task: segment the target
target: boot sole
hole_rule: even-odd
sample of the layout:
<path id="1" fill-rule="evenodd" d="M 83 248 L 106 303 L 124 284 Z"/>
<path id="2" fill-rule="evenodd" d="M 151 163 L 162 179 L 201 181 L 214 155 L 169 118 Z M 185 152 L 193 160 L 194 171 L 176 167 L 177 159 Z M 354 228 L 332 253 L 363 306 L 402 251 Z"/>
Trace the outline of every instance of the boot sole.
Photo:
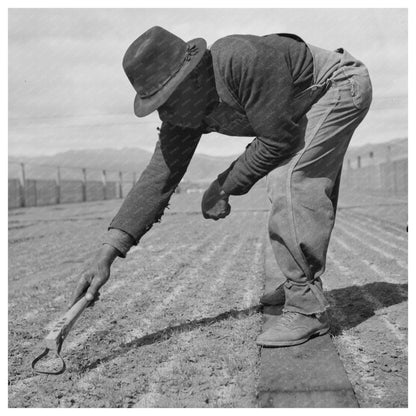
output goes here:
<path id="1" fill-rule="evenodd" d="M 264 303 L 260 302 L 259 301 L 260 305 L 268 307 L 270 306 L 271 307 L 283 307 L 284 305 L 284 303 L 274 304 L 268 303 Z"/>
<path id="2" fill-rule="evenodd" d="M 260 297 L 259 301 L 260 305 L 267 306 L 283 306 L 285 303 L 284 299 L 282 302 L 273 302 L 275 303 L 268 302 L 264 300 L 263 301 Z"/>
<path id="3" fill-rule="evenodd" d="M 264 306 L 284 306 L 284 302 L 276 303 L 272 303 L 264 302 L 261 300 L 259 300 L 259 303 Z"/>
<path id="4" fill-rule="evenodd" d="M 328 327 L 329 328 L 325 328 L 318 330 L 318 331 L 311 334 L 307 337 L 298 340 L 288 341 L 268 341 L 256 342 L 257 346 L 270 347 L 277 347 L 290 346 L 302 344 L 310 339 L 315 337 L 324 335 L 329 332 L 330 328 Z"/>

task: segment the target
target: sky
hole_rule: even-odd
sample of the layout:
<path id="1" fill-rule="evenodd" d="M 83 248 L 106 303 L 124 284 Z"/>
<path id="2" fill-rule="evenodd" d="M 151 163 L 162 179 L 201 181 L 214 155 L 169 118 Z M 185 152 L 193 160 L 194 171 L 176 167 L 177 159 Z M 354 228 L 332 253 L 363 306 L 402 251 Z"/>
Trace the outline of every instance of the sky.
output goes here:
<path id="1" fill-rule="evenodd" d="M 137 118 L 133 112 L 134 91 L 123 71 L 121 63 L 126 49 L 142 32 L 155 25 L 161 26 L 185 40 L 203 36 L 209 45 L 219 38 L 230 34 L 239 33 L 260 35 L 283 32 L 298 34 L 308 43 L 331 50 L 342 47 L 367 65 L 373 84 L 373 104 L 366 118 L 357 130 L 351 143 L 355 146 L 407 137 L 408 61 L 407 9 L 310 9 L 9 9 L 9 155 L 20 156 L 49 155 L 72 149 L 91 149 L 137 147 L 153 151 L 157 138 L 156 127 L 161 125 L 156 113 L 144 118 Z M 241 153 L 252 138 L 236 138 L 213 133 L 203 136 L 196 152 L 216 156 Z"/>

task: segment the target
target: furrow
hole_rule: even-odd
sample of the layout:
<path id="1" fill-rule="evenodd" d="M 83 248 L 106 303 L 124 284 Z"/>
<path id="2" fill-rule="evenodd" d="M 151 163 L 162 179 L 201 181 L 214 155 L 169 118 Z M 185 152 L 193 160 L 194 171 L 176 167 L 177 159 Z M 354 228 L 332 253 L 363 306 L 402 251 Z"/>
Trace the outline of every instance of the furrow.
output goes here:
<path id="1" fill-rule="evenodd" d="M 150 332 L 155 330 L 155 325 L 161 317 L 166 307 L 171 304 L 181 296 L 185 292 L 189 285 L 189 282 L 200 277 L 197 269 L 188 268 L 183 272 L 187 274 L 187 278 L 181 282 L 181 284 L 177 285 L 172 292 L 159 303 L 151 309 L 149 316 L 144 315 L 140 316 L 140 327 L 132 330 L 128 332 L 122 342 L 127 344 L 135 339 L 140 338 Z M 227 243 L 230 237 L 229 235 L 225 235 L 219 244 L 208 250 L 209 254 L 205 254 L 202 258 L 203 265 L 207 264 L 214 254 L 222 250 Z M 87 375 L 82 378 L 81 381 L 87 377 L 88 382 L 90 382 L 94 379 L 94 374 L 98 374 L 100 366 L 89 371 Z M 118 357 L 116 358 L 122 361 L 123 357 Z M 150 401 L 149 397 L 153 397 L 151 394 L 148 398 Z"/>
<path id="2" fill-rule="evenodd" d="M 403 247 L 393 243 L 388 239 L 374 233 L 368 231 L 364 225 L 358 226 L 354 224 L 350 221 L 346 219 L 342 219 L 340 218 L 337 225 L 341 224 L 345 227 L 342 229 L 351 228 L 357 230 L 358 234 L 367 236 L 371 240 L 378 244 L 387 246 L 394 250 L 401 252 L 403 254 L 407 255 L 407 248 L 403 248 Z"/>
<path id="3" fill-rule="evenodd" d="M 350 253 L 354 256 L 354 263 L 360 263 L 370 270 L 374 274 L 378 277 L 387 282 L 397 284 L 397 279 L 392 278 L 389 273 L 384 272 L 375 265 L 370 263 L 370 262 L 362 257 L 362 253 L 358 252 L 356 249 L 349 245 L 343 240 L 339 236 L 333 235 L 331 240 L 339 245 L 345 252 Z"/>
<path id="4" fill-rule="evenodd" d="M 178 354 L 170 354 L 167 360 L 156 367 L 153 372 L 153 376 L 151 377 L 147 391 L 140 399 L 137 403 L 132 406 L 134 408 L 152 408 L 156 406 L 163 401 L 163 396 L 159 392 L 160 380 L 166 378 L 174 378 L 175 376 L 174 372 L 175 372 L 176 365 L 179 360 Z M 194 334 L 188 333 L 182 333 L 177 336 L 177 342 L 183 342 L 191 339 Z"/>
<path id="5" fill-rule="evenodd" d="M 357 390 L 357 386 L 361 386 L 359 390 L 364 389 L 367 395 L 376 399 L 380 399 L 384 397 L 386 393 L 384 389 L 375 385 L 374 384 L 374 378 L 371 366 L 368 364 L 372 361 L 371 358 L 364 353 L 364 348 L 359 338 L 349 333 L 344 332 L 341 337 L 335 337 L 335 343 L 339 352 L 341 344 L 347 355 L 351 357 L 351 361 L 347 362 L 346 369 L 350 380 L 353 385 L 355 393 Z M 360 377 L 357 372 L 351 371 L 351 366 L 359 366 L 366 375 Z M 358 397 L 359 403 L 363 403 L 364 398 Z M 364 399 L 368 400 L 368 396 Z"/>
<path id="6" fill-rule="evenodd" d="M 241 240 L 233 247 L 232 251 L 227 253 L 228 255 L 220 268 L 214 272 L 216 275 L 216 279 L 209 282 L 209 288 L 204 293 L 205 299 L 211 299 L 213 302 L 207 302 L 199 306 L 198 314 L 203 316 L 212 314 L 214 304 L 218 303 L 217 299 L 225 295 L 227 298 L 227 307 L 234 303 L 232 297 L 237 289 L 234 286 L 234 291 L 226 290 L 226 280 L 232 278 L 229 275 L 231 269 L 236 261 L 236 257 L 242 247 L 246 244 L 246 240 Z M 217 309 L 220 305 L 216 305 Z"/>
<path id="7" fill-rule="evenodd" d="M 386 227 L 386 224 L 382 224 L 378 221 L 374 220 L 371 216 L 356 216 L 349 212 L 347 213 L 343 213 L 337 216 L 337 220 L 339 217 L 348 222 L 355 221 L 359 224 L 365 226 L 368 230 L 372 229 L 373 230 L 378 231 L 384 234 L 386 238 L 393 238 L 393 240 L 400 240 L 396 242 L 399 244 L 403 241 L 406 245 L 408 241 L 407 234 L 403 230 L 399 231 L 392 232 L 391 230 Z"/>
<path id="8" fill-rule="evenodd" d="M 403 270 L 407 270 L 407 264 L 397 257 L 392 255 L 385 250 L 381 248 L 374 245 L 370 245 L 364 244 L 362 240 L 355 234 L 349 231 L 344 227 L 338 224 L 337 226 L 337 230 L 340 231 L 347 236 L 357 241 L 359 245 L 364 246 L 364 248 L 372 251 L 376 253 L 385 258 L 397 263 L 397 265 Z"/>
<path id="9" fill-rule="evenodd" d="M 262 289 L 259 286 L 253 287 L 253 284 L 257 284 L 254 279 L 247 279 L 246 284 L 243 301 L 243 307 L 246 308 L 250 307 L 259 296 L 258 292 Z M 264 243 L 263 238 L 259 237 L 259 239 L 255 245 L 255 250 L 253 256 L 253 263 L 252 261 L 253 269 L 255 266 L 255 270 L 261 272 L 263 269 L 263 260 L 262 262 L 264 251 Z"/>
<path id="10" fill-rule="evenodd" d="M 97 331 L 105 330 L 108 324 L 108 317 L 104 317 L 101 319 L 97 320 L 93 326 L 88 326 L 88 329 L 83 329 L 73 341 L 64 345 L 64 353 L 66 354 L 76 349 L 78 346 L 86 341 L 90 335 Z M 211 241 L 212 239 L 219 231 L 218 229 L 214 229 L 211 233 L 207 234 L 197 245 L 191 247 L 188 252 L 188 259 L 195 261 L 193 254 L 201 250 L 206 245 L 207 241 Z M 162 279 L 167 277 L 168 274 L 164 273 L 160 273 L 151 281 L 145 281 L 145 283 L 148 287 L 148 291 L 156 283 Z M 114 283 L 112 288 L 109 287 L 110 291 L 105 293 L 110 293 L 124 284 L 125 280 Z M 126 308 L 137 299 L 132 299 L 122 304 L 125 309 Z M 30 378 L 23 379 L 13 385 L 13 391 L 18 383 L 33 379 L 33 377 L 28 377 Z M 174 274 L 179 272 L 183 268 L 184 264 L 181 264 Z M 166 257 L 172 252 L 169 251 L 162 254 L 162 258 Z M 56 320 L 47 326 L 51 329 Z M 143 285 L 143 282 L 137 282 L 135 283 Z M 177 250 L 179 246 L 175 246 L 175 250 Z"/>
<path id="11" fill-rule="evenodd" d="M 161 248 L 162 254 L 160 255 L 164 260 L 174 252 L 189 247 L 189 242 L 186 241 L 184 244 L 177 244 L 173 245 L 166 242 L 166 236 L 163 236 L 163 232 L 158 234 L 157 238 L 153 238 L 143 246 L 137 246 L 135 250 L 130 250 L 125 261 L 123 259 L 124 267 L 128 267 L 127 265 L 134 260 L 137 254 L 133 255 L 132 251 L 139 251 L 144 252 L 154 246 L 158 246 L 159 242 L 162 241 L 166 243 Z M 109 294 L 126 284 L 125 279 L 116 280 L 113 278 L 105 285 L 105 295 Z M 54 288 L 55 290 L 67 284 L 69 279 L 74 276 L 60 269 L 60 274 L 57 276 L 56 283 Z M 32 320 L 41 312 L 45 312 L 41 309 L 37 309 L 28 312 L 25 316 L 28 319 Z M 119 259 L 112 267 L 112 276 L 117 274 L 118 267 L 121 267 Z M 53 304 L 59 303 L 64 299 L 64 295 L 60 294 L 52 300 Z M 37 294 L 37 298 L 47 293 L 48 289 L 47 287 L 42 290 L 38 289 Z M 203 244 L 203 243 L 211 238 L 211 233 L 205 236 L 200 245 L 196 247 L 197 251 Z M 48 330 L 52 328 L 55 324 L 55 322 L 50 322 L 45 329 Z M 149 255 L 154 254 L 150 252 Z"/>
<path id="12" fill-rule="evenodd" d="M 37 257 L 38 264 L 31 268 L 31 271 L 24 273 L 19 273 L 19 270 L 14 267 L 13 266 L 14 274 L 20 276 L 13 279 L 13 283 L 17 282 L 21 285 L 21 280 L 26 279 L 30 285 L 35 278 L 37 283 L 48 278 L 48 273 L 44 272 L 50 272 L 55 268 L 63 269 L 61 268 L 70 268 L 74 266 L 71 263 L 67 264 L 56 261 L 61 258 L 68 259 L 80 259 L 79 238 L 65 238 L 65 244 L 57 246 L 56 244 L 51 244 L 51 248 L 46 250 L 43 243 L 41 251 Z M 172 223 L 165 226 L 157 227 L 154 230 L 151 237 L 153 244 L 166 239 L 165 235 L 170 232 L 171 229 L 177 227 L 177 223 Z M 95 242 L 95 244 L 91 238 L 91 246 L 95 245 L 97 247 L 93 250 L 85 251 L 81 253 L 81 261 L 83 262 L 89 257 L 96 252 L 99 246 L 99 242 Z M 19 257 L 24 258 L 26 257 L 25 252 L 20 252 L 17 256 L 13 256 L 17 264 L 26 264 L 25 260 L 19 261 Z M 129 253 L 136 250 L 138 246 L 135 246 Z"/>
<path id="13" fill-rule="evenodd" d="M 328 253 L 328 258 L 337 269 L 342 273 L 348 277 L 349 281 L 353 284 L 357 286 L 357 290 L 359 290 L 364 298 L 368 301 L 368 303 L 374 306 L 374 310 L 380 310 L 384 308 L 383 304 L 363 287 L 360 287 L 360 283 L 350 268 L 346 267 L 339 262 L 335 257 Z M 404 343 L 406 338 L 403 334 L 401 334 L 394 324 L 384 315 L 376 314 L 377 318 L 381 319 L 389 331 L 402 343 Z"/>
<path id="14" fill-rule="evenodd" d="M 385 219 L 381 219 L 371 215 L 365 214 L 354 210 L 350 210 L 349 209 L 348 214 L 349 215 L 361 218 L 372 221 L 372 222 L 377 223 L 383 227 L 392 231 L 399 234 L 403 234 L 405 231 L 405 227 L 400 226 L 390 221 L 386 221 Z"/>
<path id="15" fill-rule="evenodd" d="M 77 346 L 83 343 L 95 332 L 106 326 L 107 322 L 107 318 L 105 317 L 97 321 L 95 325 L 86 330 L 71 343 L 66 346 L 65 350 L 69 351 L 73 349 Z M 176 286 L 173 292 L 168 296 L 164 302 L 164 306 L 172 300 L 184 289 L 184 286 Z M 147 284 L 152 286 L 156 283 L 168 277 L 170 273 L 159 273 L 156 278 Z M 205 245 L 206 240 L 210 239 L 212 235 L 209 235 L 201 242 L 190 251 L 196 252 Z M 130 297 L 130 299 L 123 303 L 123 308 L 127 310 L 127 307 L 138 300 L 136 298 Z M 181 274 L 185 270 L 187 265 L 186 264 L 184 268 L 183 264 L 175 273 L 176 275 Z M 163 259 L 171 253 L 166 252 L 159 257 L 159 261 L 163 261 Z M 145 322 L 146 318 L 141 317 L 141 325 Z M 143 288 L 141 290 L 143 293 Z"/>

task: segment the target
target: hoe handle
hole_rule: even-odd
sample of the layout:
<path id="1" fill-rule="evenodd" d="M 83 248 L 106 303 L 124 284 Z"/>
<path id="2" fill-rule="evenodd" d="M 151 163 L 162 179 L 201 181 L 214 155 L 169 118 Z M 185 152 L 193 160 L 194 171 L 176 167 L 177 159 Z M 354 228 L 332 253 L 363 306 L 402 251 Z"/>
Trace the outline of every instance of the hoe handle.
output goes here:
<path id="1" fill-rule="evenodd" d="M 57 322 L 53 328 L 45 338 L 45 344 L 48 349 L 55 351 L 59 353 L 63 342 L 66 337 L 76 321 L 91 301 L 87 300 L 84 296 L 68 310 L 64 316 Z"/>

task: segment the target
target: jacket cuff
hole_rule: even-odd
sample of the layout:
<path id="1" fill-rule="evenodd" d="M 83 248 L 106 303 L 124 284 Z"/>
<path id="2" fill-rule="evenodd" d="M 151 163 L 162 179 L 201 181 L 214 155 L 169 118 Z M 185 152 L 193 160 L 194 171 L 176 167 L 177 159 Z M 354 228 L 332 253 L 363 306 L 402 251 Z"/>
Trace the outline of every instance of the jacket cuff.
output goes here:
<path id="1" fill-rule="evenodd" d="M 119 257 L 125 258 L 128 251 L 135 243 L 134 239 L 127 233 L 119 229 L 114 228 L 110 228 L 105 235 L 103 242 L 103 244 L 107 244 L 113 247 L 120 253 Z"/>
<path id="2" fill-rule="evenodd" d="M 239 191 L 237 190 L 238 186 L 231 178 L 227 178 L 221 187 L 221 188 L 226 194 L 230 195 L 234 195 L 239 194 Z"/>
<path id="3" fill-rule="evenodd" d="M 240 185 L 236 182 L 232 176 L 231 172 L 228 170 L 218 175 L 217 179 L 218 179 L 221 189 L 228 195 L 240 195 L 244 194 L 248 192 L 248 190 L 242 189 Z"/>

